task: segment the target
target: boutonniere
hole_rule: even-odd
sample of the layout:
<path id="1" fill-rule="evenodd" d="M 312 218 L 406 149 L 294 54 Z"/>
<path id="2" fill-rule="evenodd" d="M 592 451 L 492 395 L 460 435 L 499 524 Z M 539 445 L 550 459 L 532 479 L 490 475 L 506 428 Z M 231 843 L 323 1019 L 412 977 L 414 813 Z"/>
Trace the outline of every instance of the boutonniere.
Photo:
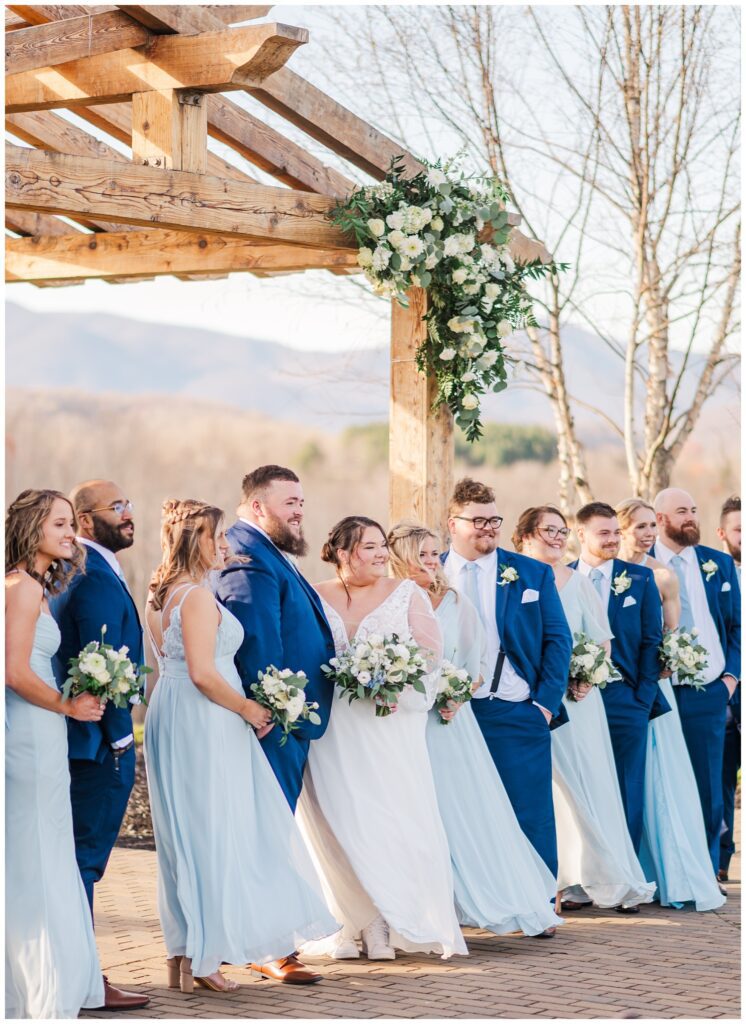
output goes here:
<path id="1" fill-rule="evenodd" d="M 619 574 L 613 578 L 612 587 L 614 594 L 618 596 L 626 592 L 632 585 L 632 581 L 625 569 Z"/>
<path id="2" fill-rule="evenodd" d="M 719 566 L 714 560 L 711 559 L 701 563 L 701 568 L 705 575 L 706 581 L 709 581 L 714 574 L 718 572 Z"/>
<path id="3" fill-rule="evenodd" d="M 518 571 L 513 567 L 502 565 L 500 565 L 501 572 L 499 581 L 498 582 L 498 586 L 504 586 L 510 583 L 517 581 L 519 577 Z"/>

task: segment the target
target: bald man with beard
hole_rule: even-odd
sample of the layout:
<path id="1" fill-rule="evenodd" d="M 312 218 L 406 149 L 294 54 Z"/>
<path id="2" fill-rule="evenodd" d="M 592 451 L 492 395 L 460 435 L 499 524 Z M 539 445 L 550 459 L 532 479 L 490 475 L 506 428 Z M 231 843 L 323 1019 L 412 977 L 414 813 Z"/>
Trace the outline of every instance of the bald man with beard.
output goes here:
<path id="1" fill-rule="evenodd" d="M 698 786 L 714 873 L 719 873 L 720 835 L 723 818 L 722 770 L 727 706 L 737 687 L 740 674 L 740 590 L 734 561 L 729 555 L 701 544 L 698 509 L 691 495 L 679 488 L 667 488 L 657 495 L 654 502 L 659 538 L 650 554 L 676 573 L 679 581 L 681 604 L 680 629 L 687 631 L 698 629 L 698 641 L 709 652 L 703 690 L 673 682 L 683 731 Z"/>

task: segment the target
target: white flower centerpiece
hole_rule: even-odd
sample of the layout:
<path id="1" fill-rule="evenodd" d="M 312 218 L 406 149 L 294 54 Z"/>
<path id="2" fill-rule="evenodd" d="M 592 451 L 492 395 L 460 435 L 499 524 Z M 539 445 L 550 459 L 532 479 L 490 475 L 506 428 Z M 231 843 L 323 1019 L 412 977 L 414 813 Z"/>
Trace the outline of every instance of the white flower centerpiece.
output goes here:
<path id="1" fill-rule="evenodd" d="M 287 668 L 280 670 L 271 664 L 264 672 L 259 672 L 259 681 L 250 686 L 254 700 L 263 707 L 270 711 L 273 723 L 282 729 L 283 735 L 280 740 L 280 747 L 285 744 L 290 733 L 298 728 L 302 720 L 307 720 L 316 726 L 321 723 L 320 716 L 316 713 L 319 706 L 317 702 L 307 702 L 304 689 L 308 678 L 303 671 L 294 672 Z"/>
<path id="2" fill-rule="evenodd" d="M 440 677 L 434 705 L 438 713 L 439 721 L 443 724 L 449 724 L 450 719 L 445 719 L 440 716 L 440 712 L 452 710 L 449 706 L 452 702 L 458 705 L 468 702 L 472 697 L 472 688 L 473 680 L 464 669 L 459 669 L 445 659 L 442 663 Z"/>
<path id="3" fill-rule="evenodd" d="M 516 329 L 536 323 L 525 287 L 526 278 L 536 278 L 565 269 L 564 265 L 533 263 L 516 265 L 509 251 L 510 224 L 505 205 L 510 195 L 496 178 L 466 175 L 456 160 L 425 165 L 425 170 L 408 178 L 401 157 L 396 157 L 383 183 L 355 190 L 330 216 L 343 231 L 353 235 L 358 246 L 358 261 L 377 294 L 395 298 L 403 306 L 409 305 L 405 294 L 412 286 L 428 289 L 427 337 L 417 354 L 419 370 L 433 374 L 438 386 L 435 405 L 447 404 L 470 442 L 481 436 L 480 403 L 486 392 L 499 392 L 507 387 L 507 364 L 513 359 L 505 352 L 504 341 Z"/>
<path id="4" fill-rule="evenodd" d="M 574 644 L 571 656 L 569 674 L 571 684 L 590 685 L 604 688 L 608 682 L 618 681 L 621 677 L 602 645 L 581 632 L 574 635 Z M 567 698 L 572 701 L 576 701 L 571 686 L 567 692 Z"/>
<path id="5" fill-rule="evenodd" d="M 350 704 L 357 699 L 373 701 L 376 717 L 386 717 L 396 709 L 399 696 L 406 686 L 410 685 L 420 693 L 427 694 L 422 678 L 427 672 L 426 661 L 418 646 L 412 640 L 402 639 L 395 633 L 386 636 L 379 634 L 372 633 L 354 642 L 340 655 L 331 659 L 329 665 L 322 666 L 322 670 L 340 690 L 339 697 L 347 697 Z"/>
<path id="6" fill-rule="evenodd" d="M 704 670 L 708 664 L 708 652 L 696 639 L 698 632 L 695 628 L 688 632 L 680 629 L 666 631 L 659 652 L 663 668 L 676 674 L 678 683 L 692 686 L 698 690 L 704 690 Z"/>
<path id="7" fill-rule="evenodd" d="M 121 646 L 118 650 L 103 641 L 108 627 L 104 624 L 101 631 L 101 640 L 91 642 L 84 647 L 77 657 L 71 658 L 68 665 L 68 675 L 62 689 L 63 700 L 85 693 L 89 693 L 99 698 L 101 702 L 111 701 L 117 708 L 125 708 L 130 701 L 146 704 L 142 692 L 144 676 L 153 670 L 145 665 L 136 666 L 129 658 L 129 647 Z"/>

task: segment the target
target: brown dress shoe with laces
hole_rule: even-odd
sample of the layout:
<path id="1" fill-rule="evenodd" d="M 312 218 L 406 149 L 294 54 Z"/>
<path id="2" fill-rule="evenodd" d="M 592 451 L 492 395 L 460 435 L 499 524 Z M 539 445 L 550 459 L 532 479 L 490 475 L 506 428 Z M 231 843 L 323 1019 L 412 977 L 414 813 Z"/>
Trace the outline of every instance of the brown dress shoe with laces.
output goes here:
<path id="1" fill-rule="evenodd" d="M 294 954 L 263 965 L 251 964 L 250 968 L 264 977 L 287 984 L 307 985 L 322 981 L 322 976 L 314 972 L 299 961 L 296 954 Z"/>
<path id="2" fill-rule="evenodd" d="M 149 997 L 140 994 L 119 989 L 109 983 L 107 976 L 103 976 L 105 1000 L 104 1006 L 97 1008 L 99 1009 L 120 1011 L 141 1009 L 148 1005 L 150 1001 Z"/>

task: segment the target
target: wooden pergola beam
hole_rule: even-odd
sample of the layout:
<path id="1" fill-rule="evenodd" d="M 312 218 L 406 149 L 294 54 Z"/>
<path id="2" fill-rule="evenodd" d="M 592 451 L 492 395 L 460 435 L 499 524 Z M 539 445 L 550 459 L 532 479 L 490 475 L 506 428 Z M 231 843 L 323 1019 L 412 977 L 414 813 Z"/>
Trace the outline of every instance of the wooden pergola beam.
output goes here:
<path id="1" fill-rule="evenodd" d="M 117 9 L 114 5 L 98 5 L 84 6 L 72 4 L 34 5 L 19 5 L 10 3 L 5 6 L 30 25 L 44 24 L 48 22 L 66 20 L 84 16 L 90 16 L 100 13 L 110 12 Z"/>
<path id="2" fill-rule="evenodd" d="M 20 210 L 5 209 L 5 226 L 16 233 L 25 236 L 42 236 L 48 238 L 58 236 L 70 237 L 72 232 L 77 232 L 77 228 L 60 220 L 55 217 L 35 212 Z M 91 237 L 87 232 L 80 231 L 79 234 L 83 237 Z"/>
<path id="3" fill-rule="evenodd" d="M 106 221 L 190 231 L 206 231 L 265 241 L 282 241 L 314 247 L 349 249 L 352 243 L 326 218 L 334 202 L 325 196 L 193 173 L 46 152 L 7 145 L 6 150 L 6 207 L 77 217 L 81 215 Z"/>
<path id="4" fill-rule="evenodd" d="M 135 93 L 154 90 L 181 88 L 215 92 L 241 88 L 248 82 L 258 82 L 282 66 L 298 46 L 308 41 L 307 30 L 276 24 L 261 24 L 193 36 L 156 36 L 147 48 L 120 50 L 67 62 L 56 67 L 36 69 L 8 76 L 6 80 L 6 111 L 11 113 L 37 109 L 70 108 L 122 101 Z"/>
<path id="5" fill-rule="evenodd" d="M 69 233 L 55 237 L 6 239 L 6 281 L 36 282 L 51 278 L 58 280 L 123 279 L 128 276 L 201 275 L 223 275 L 245 271 L 284 272 L 337 268 L 351 270 L 357 268 L 355 253 L 342 250 L 317 249 L 279 244 L 259 244 L 242 239 L 174 231 L 155 230 L 91 235 Z"/>
<path id="6" fill-rule="evenodd" d="M 113 11 L 22 28 L 8 35 L 5 40 L 6 75 L 56 65 L 84 57 L 103 54 L 122 49 L 144 45 L 151 37 L 151 33 L 140 24 L 134 21 L 121 11 Z"/>
<path id="7" fill-rule="evenodd" d="M 210 4 L 212 5 L 203 5 L 210 14 L 226 24 L 232 24 L 265 17 L 272 9 L 273 5 Z"/>

